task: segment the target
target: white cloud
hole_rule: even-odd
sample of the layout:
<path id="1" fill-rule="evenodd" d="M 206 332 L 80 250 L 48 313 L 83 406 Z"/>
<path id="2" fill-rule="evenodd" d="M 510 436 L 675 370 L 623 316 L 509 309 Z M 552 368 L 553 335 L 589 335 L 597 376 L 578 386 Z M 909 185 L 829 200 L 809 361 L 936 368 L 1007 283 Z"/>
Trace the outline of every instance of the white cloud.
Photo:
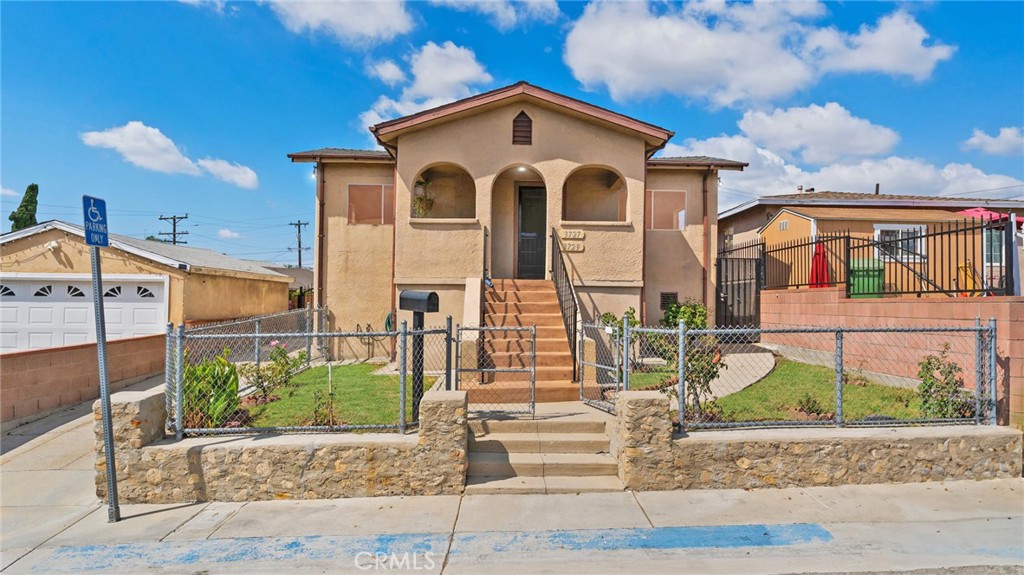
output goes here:
<path id="1" fill-rule="evenodd" d="M 975 129 L 971 137 L 963 143 L 962 148 L 966 150 L 976 149 L 988 154 L 997 155 L 1024 155 L 1024 135 L 1019 127 L 1002 127 L 996 136 L 991 136 L 979 129 Z"/>
<path id="2" fill-rule="evenodd" d="M 0 196 L 5 197 L 12 197 L 20 195 L 13 190 L 5 187 L 0 188 Z"/>
<path id="3" fill-rule="evenodd" d="M 550 23 L 557 19 L 561 13 L 555 0 L 431 0 L 432 4 L 445 6 L 462 11 L 474 10 L 489 16 L 493 22 L 500 30 L 505 31 L 512 29 L 518 24 L 531 20 L 538 20 Z"/>
<path id="4" fill-rule="evenodd" d="M 228 239 L 237 239 L 241 238 L 241 234 L 226 228 L 218 230 L 217 235 L 219 238 Z"/>
<path id="5" fill-rule="evenodd" d="M 393 86 L 406 81 L 406 75 L 398 65 L 392 60 L 381 60 L 383 61 L 373 62 L 368 66 L 368 74 L 372 77 L 378 78 L 388 86 Z"/>
<path id="6" fill-rule="evenodd" d="M 833 29 L 816 27 L 811 22 L 825 13 L 825 5 L 814 2 L 769 2 L 747 3 L 699 2 L 681 6 L 627 2 L 599 2 L 588 5 L 567 36 L 563 58 L 577 80 L 589 88 L 605 87 L 616 101 L 664 93 L 708 101 L 716 106 L 730 106 L 745 102 L 765 102 L 790 95 L 815 84 L 824 72 L 873 72 L 908 75 L 920 81 L 928 77 L 938 62 L 950 57 L 955 48 L 940 44 L 924 46 L 929 34 L 910 16 L 900 11 L 880 19 L 874 28 L 862 28 L 856 35 L 846 35 Z"/>
<path id="7" fill-rule="evenodd" d="M 882 193 L 939 196 L 1014 186 L 1024 186 L 1024 181 L 1001 174 L 988 174 L 969 164 L 949 163 L 943 166 L 937 166 L 919 159 L 894 156 L 848 163 L 829 164 L 816 170 L 805 170 L 742 135 L 715 137 L 703 140 L 687 139 L 683 145 L 669 144 L 664 151 L 664 155 L 707 155 L 732 159 L 751 163 L 743 172 L 720 172 L 722 189 L 719 200 L 719 211 L 760 196 L 796 193 L 797 186 L 826 190 L 870 193 L 874 191 L 875 182 L 880 184 Z M 967 197 L 984 197 L 975 193 Z"/>
<path id="8" fill-rule="evenodd" d="M 179 2 L 193 6 L 200 7 L 207 7 L 218 13 L 223 13 L 226 4 L 226 0 L 178 0 Z"/>
<path id="9" fill-rule="evenodd" d="M 832 28 L 814 31 L 807 37 L 807 50 L 820 61 L 822 71 L 855 72 L 879 72 L 897 75 L 907 75 L 920 82 L 930 77 L 937 63 L 952 57 L 957 48 L 940 43 L 925 45 L 930 35 L 912 16 L 902 10 L 880 18 L 875 28 L 863 24 L 857 34 L 847 34 Z"/>
<path id="10" fill-rule="evenodd" d="M 475 53 L 470 49 L 456 45 L 449 40 L 440 45 L 428 41 L 410 57 L 411 84 L 404 87 L 398 99 L 380 95 L 371 108 L 360 115 L 360 119 L 366 127 L 388 119 L 414 113 L 472 95 L 477 91 L 474 87 L 492 81 L 492 77 L 476 59 Z"/>
<path id="11" fill-rule="evenodd" d="M 875 156 L 889 152 L 899 140 L 899 135 L 893 130 L 854 116 L 842 106 L 833 101 L 821 106 L 793 107 L 785 110 L 777 109 L 770 113 L 755 111 L 747 111 L 739 122 L 740 130 L 756 143 L 773 150 L 789 153 L 799 153 L 803 161 L 816 164 L 832 163 L 841 158 Z"/>
<path id="12" fill-rule="evenodd" d="M 293 33 L 320 32 L 326 33 L 343 45 L 367 45 L 390 40 L 411 30 L 413 26 L 413 20 L 402 1 L 382 0 L 369 1 L 349 0 L 312 1 L 296 0 L 271 0 L 270 5 L 280 21 Z"/>
<path id="13" fill-rule="evenodd" d="M 255 171 L 246 166 L 219 159 L 208 158 L 204 158 L 197 161 L 198 165 L 216 178 L 245 189 L 256 189 L 259 184 L 258 177 Z"/>
<path id="14" fill-rule="evenodd" d="M 174 142 L 159 130 L 148 126 L 138 121 L 131 121 L 123 126 L 113 128 L 103 131 L 84 132 L 81 136 L 82 142 L 89 146 L 113 149 L 120 153 L 125 160 L 136 166 L 155 171 L 166 173 L 183 173 L 197 176 L 201 172 L 197 165 L 182 154 Z"/>

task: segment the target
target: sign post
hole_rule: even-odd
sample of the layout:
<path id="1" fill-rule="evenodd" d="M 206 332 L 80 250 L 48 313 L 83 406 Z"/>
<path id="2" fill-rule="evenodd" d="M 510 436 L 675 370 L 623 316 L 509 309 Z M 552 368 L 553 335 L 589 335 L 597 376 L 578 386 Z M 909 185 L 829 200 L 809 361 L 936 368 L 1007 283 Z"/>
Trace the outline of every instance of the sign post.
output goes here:
<path id="1" fill-rule="evenodd" d="M 83 214 L 85 239 L 91 250 L 92 284 L 96 329 L 96 339 L 100 388 L 100 396 L 107 484 L 108 510 L 108 521 L 112 523 L 121 520 L 118 500 L 111 414 L 111 407 L 107 367 L 106 340 L 100 256 L 99 249 L 109 245 L 108 226 L 105 201 L 96 197 L 83 196 Z"/>

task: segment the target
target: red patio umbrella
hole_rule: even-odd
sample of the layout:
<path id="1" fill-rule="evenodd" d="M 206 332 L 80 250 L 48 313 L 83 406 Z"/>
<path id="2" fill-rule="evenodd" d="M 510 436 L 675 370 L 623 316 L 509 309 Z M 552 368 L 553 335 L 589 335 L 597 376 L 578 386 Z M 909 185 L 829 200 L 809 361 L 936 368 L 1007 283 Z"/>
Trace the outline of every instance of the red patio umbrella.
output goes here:
<path id="1" fill-rule="evenodd" d="M 831 283 L 829 275 L 828 265 L 825 248 L 823 242 L 817 242 L 815 248 L 812 258 L 811 265 L 809 283 L 811 288 L 820 288 L 831 287 Z"/>

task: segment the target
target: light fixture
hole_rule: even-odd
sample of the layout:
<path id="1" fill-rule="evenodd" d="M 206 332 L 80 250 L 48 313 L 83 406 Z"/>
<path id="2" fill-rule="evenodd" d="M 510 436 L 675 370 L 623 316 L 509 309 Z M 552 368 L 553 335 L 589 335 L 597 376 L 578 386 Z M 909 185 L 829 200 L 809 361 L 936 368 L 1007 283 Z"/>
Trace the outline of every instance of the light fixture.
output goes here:
<path id="1" fill-rule="evenodd" d="M 527 167 L 523 166 L 519 166 L 518 168 L 518 172 L 523 173 L 527 171 Z"/>

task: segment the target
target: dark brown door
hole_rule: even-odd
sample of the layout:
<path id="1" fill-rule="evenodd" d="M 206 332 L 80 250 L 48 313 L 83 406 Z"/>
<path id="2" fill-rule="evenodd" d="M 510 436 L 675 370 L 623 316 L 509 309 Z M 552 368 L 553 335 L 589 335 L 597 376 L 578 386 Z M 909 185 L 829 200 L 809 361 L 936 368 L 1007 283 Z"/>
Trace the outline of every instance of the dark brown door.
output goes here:
<path id="1" fill-rule="evenodd" d="M 523 279 L 543 279 L 545 275 L 546 211 L 546 196 L 545 189 L 541 187 L 520 187 L 519 192 L 517 254 L 518 268 L 516 277 Z"/>

